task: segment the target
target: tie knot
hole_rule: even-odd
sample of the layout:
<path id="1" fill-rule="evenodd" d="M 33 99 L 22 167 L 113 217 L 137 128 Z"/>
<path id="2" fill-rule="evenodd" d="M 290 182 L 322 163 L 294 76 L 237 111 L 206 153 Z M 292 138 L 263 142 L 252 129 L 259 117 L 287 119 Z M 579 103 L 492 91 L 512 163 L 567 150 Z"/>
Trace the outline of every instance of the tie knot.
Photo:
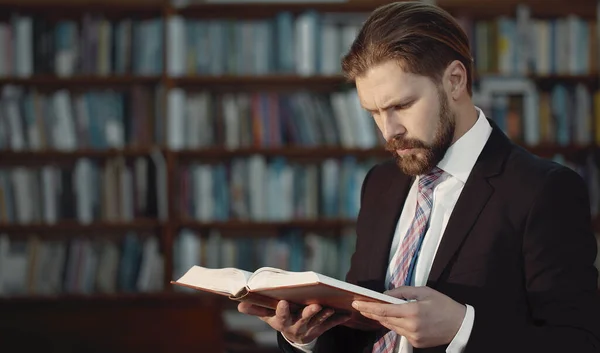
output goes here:
<path id="1" fill-rule="evenodd" d="M 419 179 L 419 188 L 420 190 L 427 189 L 433 189 L 441 180 L 441 176 L 443 175 L 444 171 L 438 167 L 434 167 L 429 173 L 422 175 Z"/>

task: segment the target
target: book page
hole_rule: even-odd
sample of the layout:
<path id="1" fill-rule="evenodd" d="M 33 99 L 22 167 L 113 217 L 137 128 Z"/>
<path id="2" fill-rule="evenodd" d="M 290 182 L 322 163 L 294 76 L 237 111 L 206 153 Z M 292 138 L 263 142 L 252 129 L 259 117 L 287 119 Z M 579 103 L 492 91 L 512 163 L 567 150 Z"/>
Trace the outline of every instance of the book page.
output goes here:
<path id="1" fill-rule="evenodd" d="M 266 289 L 280 287 L 294 287 L 310 285 L 321 283 L 335 288 L 339 288 L 343 290 L 387 303 L 398 304 L 404 304 L 406 301 L 355 285 L 326 276 L 312 271 L 300 272 L 292 272 L 274 268 L 265 267 L 257 270 L 248 280 L 247 286 L 249 290 L 260 291 Z"/>
<path id="2" fill-rule="evenodd" d="M 362 287 L 349 283 L 332 278 L 321 274 L 317 274 L 320 283 L 326 284 L 330 286 L 340 288 L 347 291 L 385 302 L 393 304 L 403 304 L 408 301 L 401 299 L 397 298 L 381 293 Z"/>
<path id="3" fill-rule="evenodd" d="M 318 278 L 315 273 L 311 271 L 301 272 L 292 272 L 270 267 L 264 267 L 255 271 L 253 275 L 248 279 L 248 283 L 247 285 L 250 290 L 257 290 L 274 287 L 286 286 L 304 284 L 318 283 Z"/>
<path id="4" fill-rule="evenodd" d="M 199 266 L 193 266 L 179 279 L 175 283 L 189 286 L 201 290 L 206 290 L 229 296 L 238 293 L 246 284 L 252 273 L 250 272 L 234 268 L 230 268 L 212 269 Z"/>

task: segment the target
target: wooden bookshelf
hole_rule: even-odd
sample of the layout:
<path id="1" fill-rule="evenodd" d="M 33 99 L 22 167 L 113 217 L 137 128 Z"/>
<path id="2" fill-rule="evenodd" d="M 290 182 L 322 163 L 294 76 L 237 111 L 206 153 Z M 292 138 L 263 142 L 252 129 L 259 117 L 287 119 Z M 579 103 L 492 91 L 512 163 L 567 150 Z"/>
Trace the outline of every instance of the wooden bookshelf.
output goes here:
<path id="1" fill-rule="evenodd" d="M 56 304 L 60 304 L 66 302 L 73 302 L 90 305 L 107 304 L 118 302 L 131 303 L 150 303 L 160 301 L 164 302 L 181 301 L 191 303 L 198 302 L 210 304 L 224 305 L 221 298 L 206 294 L 202 292 L 191 293 L 177 292 L 171 292 L 141 293 L 125 293 L 121 292 L 101 294 L 62 294 L 56 295 L 18 296 L 0 297 L 0 307 L 4 305 L 19 304 L 37 305 Z"/>
<path id="2" fill-rule="evenodd" d="M 267 157 L 282 157 L 293 160 L 301 160 L 320 161 L 331 158 L 353 157 L 358 159 L 383 158 L 389 159 L 392 155 L 382 147 L 384 146 L 366 149 L 358 148 L 346 148 L 334 146 L 316 147 L 308 147 L 296 146 L 272 148 L 254 147 L 231 149 L 220 147 L 203 148 L 197 149 L 171 150 L 156 146 L 156 147 L 96 150 L 92 149 L 81 149 L 73 151 L 0 151 L 0 165 L 18 165 L 64 163 L 73 162 L 82 158 L 96 159 L 100 160 L 119 157 L 132 158 L 149 156 L 155 148 L 163 154 L 171 155 L 180 163 L 186 163 L 192 161 L 220 161 L 255 155 L 261 155 Z M 549 158 L 555 155 L 560 154 L 567 156 L 575 156 L 599 151 L 599 146 L 593 145 L 571 145 L 563 146 L 552 144 L 542 144 L 535 146 L 523 146 L 536 155 Z"/>
<path id="3" fill-rule="evenodd" d="M 57 164 L 61 164 L 72 163 L 82 158 L 86 158 L 98 160 L 120 157 L 131 158 L 148 156 L 153 152 L 151 147 L 146 148 L 140 147 L 138 148 L 114 149 L 79 149 L 72 151 L 60 151 L 56 150 L 48 151 L 0 151 L 0 166 L 5 165 L 17 165 Z"/>
<path id="4" fill-rule="evenodd" d="M 52 352 L 101 352 L 148 352 L 159 353 L 186 352 L 193 348 L 208 353 L 223 353 L 224 326 L 221 316 L 222 301 L 213 296 L 164 294 L 158 295 L 119 294 L 87 297 L 82 296 L 64 297 L 69 299 L 53 299 L 49 298 L 33 299 L 0 299 L 0 309 L 4 314 L 0 319 L 0 345 L 3 349 L 30 352 L 41 350 Z"/>
<path id="5" fill-rule="evenodd" d="M 389 157 L 390 153 L 383 148 L 364 149 L 356 148 L 326 147 L 286 147 L 282 148 L 241 148 L 232 150 L 224 148 L 216 148 L 193 150 L 185 150 L 173 152 L 180 163 L 195 160 L 221 160 L 254 155 L 262 155 L 268 157 L 283 157 L 296 160 L 323 160 L 327 158 L 340 158 L 346 156 L 352 156 L 360 159 L 373 158 Z"/>
<path id="6" fill-rule="evenodd" d="M 119 76 L 89 76 L 77 75 L 70 77 L 64 77 L 37 75 L 27 78 L 0 78 L 0 86 L 8 85 L 33 86 L 47 88 L 81 88 L 81 86 L 90 87 L 107 87 L 120 86 L 143 85 L 156 85 L 161 81 L 161 76 L 140 76 L 128 74 Z"/>
<path id="7" fill-rule="evenodd" d="M 167 84 L 172 87 L 179 87 L 191 90 L 231 90 L 240 91 L 249 90 L 272 91 L 309 89 L 308 90 L 319 92 L 330 92 L 354 86 L 341 75 L 333 75 L 325 76 L 321 75 L 305 76 L 271 73 L 270 74 L 250 76 L 220 75 L 196 75 L 176 77 L 125 75 L 93 76 L 77 75 L 70 77 L 61 77 L 45 75 L 36 75 L 27 78 L 9 77 L 0 77 L 0 86 L 11 85 L 56 89 L 60 88 L 77 89 L 88 89 L 92 87 L 117 87 L 122 86 Z M 528 75 L 527 77 L 543 87 L 548 87 L 558 83 L 582 83 L 594 88 L 600 86 L 600 74 L 593 74 L 570 75 Z M 475 74 L 474 81 L 491 77 L 503 78 L 502 74 L 486 72 Z"/>
<path id="8" fill-rule="evenodd" d="M 360 1 L 350 1 L 342 3 L 287 2 L 274 6 L 270 3 L 250 2 L 242 4 L 236 3 L 221 4 L 217 3 L 194 3 L 186 7 L 172 10 L 172 12 L 186 17 L 211 18 L 217 17 L 239 19 L 273 16 L 280 11 L 288 11 L 295 14 L 311 9 L 321 12 L 352 13 L 368 13 L 380 6 L 391 2 L 386 0 Z M 521 0 L 437 0 L 436 4 L 456 16 L 465 15 L 480 18 L 492 18 L 501 15 L 514 15 L 519 4 L 525 2 Z M 589 19 L 595 19 L 596 4 L 592 1 L 586 0 L 574 0 L 567 2 L 560 0 L 526 0 L 531 10 L 532 15 L 540 18 L 561 16 L 571 13 Z"/>
<path id="9" fill-rule="evenodd" d="M 154 219 L 138 219 L 131 222 L 125 222 L 117 221 L 113 222 L 103 221 L 98 221 L 87 224 L 82 224 L 76 221 L 61 221 L 55 224 L 0 224 L 0 233 L 15 234 L 21 234 L 27 236 L 34 234 L 50 235 L 54 234 L 67 235 L 81 235 L 98 233 L 103 236 L 115 233 L 122 233 L 128 231 L 158 231 L 161 227 L 161 223 Z"/>
<path id="10" fill-rule="evenodd" d="M 273 91 L 288 90 L 309 89 L 313 91 L 327 92 L 337 90 L 348 85 L 342 75 L 324 76 L 303 76 L 280 74 L 266 74 L 268 75 L 246 76 L 233 76 L 229 75 L 217 76 L 192 76 L 176 78 L 172 78 L 172 85 L 189 89 L 209 89 L 213 90 L 217 89 L 226 90 L 256 90 Z"/>
<path id="11" fill-rule="evenodd" d="M 360 159 L 377 158 L 391 158 L 391 154 L 382 147 L 378 147 L 369 149 L 333 147 L 296 147 L 274 148 L 249 148 L 229 149 L 216 147 L 206 149 L 190 150 L 170 151 L 176 156 L 177 160 L 183 163 L 196 160 L 216 160 L 221 161 L 225 159 L 229 159 L 254 155 L 262 155 L 268 157 L 282 157 L 294 160 L 309 160 L 318 161 L 330 158 L 339 158 L 350 156 Z M 573 156 L 590 153 L 598 150 L 598 147 L 594 145 L 588 145 L 584 146 L 574 145 L 563 146 L 552 144 L 541 144 L 537 146 L 523 146 L 528 150 L 537 155 L 550 158 L 557 154 L 562 154 L 566 156 Z"/>
<path id="12" fill-rule="evenodd" d="M 189 220 L 178 221 L 177 228 L 186 228 L 199 230 L 216 229 L 226 232 L 236 231 L 237 232 L 247 232 L 251 234 L 254 232 L 261 232 L 258 236 L 264 232 L 278 232 L 282 230 L 289 229 L 316 230 L 338 230 L 344 227 L 355 225 L 355 220 L 327 219 L 315 219 L 313 220 L 275 221 L 263 221 L 265 222 L 232 220 L 219 222 L 200 222 Z"/>
<path id="13" fill-rule="evenodd" d="M 164 10 L 166 2 L 162 0 L 65 0 L 0 0 L 0 10 L 8 10 L 13 11 L 43 13 L 48 16 L 69 15 L 75 13 L 92 12 L 110 14 L 122 13 L 150 15 L 160 16 Z"/>
<path id="14" fill-rule="evenodd" d="M 189 338 L 198 338 L 180 351 L 163 342 L 151 347 L 144 344 L 140 352 L 187 351 L 192 347 L 212 353 L 196 342 L 201 339 L 217 339 L 216 346 L 223 345 L 222 323 L 217 315 L 223 301 L 213 302 L 211 297 L 174 292 L 169 282 L 173 272 L 173 249 L 176 236 L 183 227 L 201 232 L 202 237 L 214 228 L 231 237 L 254 237 L 279 234 L 284 230 L 322 231 L 326 235 L 338 236 L 343 228 L 354 226 L 355 220 L 327 219 L 259 222 L 239 220 L 204 222 L 181 219 L 176 210 L 178 188 L 177 169 L 190 162 L 220 162 L 258 154 L 269 158 L 282 157 L 295 161 L 319 162 L 329 158 L 341 159 L 349 155 L 360 160 L 389 158 L 389 153 L 382 148 L 362 149 L 357 148 L 288 146 L 277 148 L 248 147 L 232 150 L 216 146 L 211 148 L 171 150 L 158 143 L 154 145 L 103 150 L 83 149 L 72 151 L 0 151 L 0 166 L 60 164 L 71 164 L 84 157 L 100 161 L 118 157 L 128 158 L 146 157 L 158 149 L 166 161 L 168 219 L 136 219 L 130 222 L 114 222 L 100 221 L 85 225 L 72 221 L 61 221 L 56 224 L 0 224 L 0 232 L 16 238 L 24 238 L 34 234 L 49 238 L 99 236 L 120 237 L 131 230 L 143 235 L 157 234 L 164 259 L 164 293 L 130 293 L 35 296 L 0 298 L 0 308 L 13 308 L 16 317 L 26 311 L 30 322 L 35 322 L 35 315 L 27 307 L 44 308 L 40 325 L 75 328 L 60 316 L 62 308 L 68 308 L 68 318 L 76 321 L 92 314 L 102 315 L 101 308 L 112 314 L 97 318 L 95 341 L 115 331 L 114 326 L 128 306 L 140 306 L 144 308 L 133 312 L 138 321 L 129 322 L 130 331 L 137 327 L 147 336 L 160 336 L 161 332 L 154 331 L 158 326 L 169 333 L 175 342 L 187 343 Z M 110 19 L 127 18 L 137 19 L 158 18 L 164 20 L 162 44 L 167 40 L 167 22 L 174 14 L 187 18 L 210 19 L 254 19 L 271 17 L 283 11 L 299 14 L 308 10 L 341 13 L 366 13 L 390 1 L 376 0 L 371 1 L 351 0 L 341 3 L 290 2 L 280 3 L 201 3 L 182 8 L 174 8 L 168 0 L 0 0 L 0 19 L 7 20 L 12 12 L 31 14 L 54 20 L 66 18 L 80 20 L 83 15 L 97 13 Z M 63 88 L 74 91 L 84 91 L 96 89 L 118 89 L 141 85 L 150 87 L 159 86 L 168 88 L 180 87 L 187 91 L 268 92 L 308 91 L 318 93 L 327 93 L 350 87 L 342 75 L 314 76 L 274 73 L 259 76 L 209 75 L 189 75 L 170 77 L 164 64 L 162 71 L 148 77 L 132 74 L 103 76 L 95 75 L 75 75 L 69 78 L 50 75 L 34 75 L 30 77 L 0 77 L 0 86 L 15 85 L 42 91 L 50 91 Z M 533 18 L 564 17 L 571 13 L 592 21 L 596 19 L 596 0 L 437 0 L 437 4 L 455 15 L 483 19 L 492 19 L 502 15 L 514 17 L 519 4 L 527 3 Z M 537 146 L 523 146 L 533 153 L 547 158 L 560 153 L 569 159 L 577 160 L 599 151 L 598 146 L 564 146 L 545 144 Z M 600 89 L 600 73 L 577 75 L 527 76 L 544 90 L 558 83 L 582 83 L 594 89 Z M 225 347 L 231 352 L 271 352 L 268 348 L 230 344 Z M 600 217 L 593 220 L 593 228 L 600 233 Z M 162 55 L 165 63 L 168 46 L 164 44 Z M 145 314 L 161 307 L 156 316 Z M 495 74 L 479 73 L 475 79 Z M 9 325 L 0 321 L 0 331 Z M 197 337 L 199 329 L 215 337 L 202 334 Z M 156 99 L 166 101 L 166 95 Z"/>

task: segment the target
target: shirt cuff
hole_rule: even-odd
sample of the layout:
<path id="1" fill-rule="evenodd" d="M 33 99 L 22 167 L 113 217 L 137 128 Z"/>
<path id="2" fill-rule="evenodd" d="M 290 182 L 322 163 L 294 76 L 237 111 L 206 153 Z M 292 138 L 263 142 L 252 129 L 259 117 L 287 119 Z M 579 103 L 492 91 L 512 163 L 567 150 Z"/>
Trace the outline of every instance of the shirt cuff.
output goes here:
<path id="1" fill-rule="evenodd" d="M 466 305 L 466 313 L 461 326 L 459 330 L 454 338 L 450 343 L 446 350 L 446 353 L 461 353 L 465 350 L 473 328 L 475 312 L 473 307 L 469 305 Z"/>
<path id="2" fill-rule="evenodd" d="M 312 353 L 313 348 L 316 344 L 317 338 L 312 341 L 308 343 L 303 344 L 291 342 L 282 332 L 281 334 L 285 340 L 297 350 L 301 352 L 308 353 Z"/>

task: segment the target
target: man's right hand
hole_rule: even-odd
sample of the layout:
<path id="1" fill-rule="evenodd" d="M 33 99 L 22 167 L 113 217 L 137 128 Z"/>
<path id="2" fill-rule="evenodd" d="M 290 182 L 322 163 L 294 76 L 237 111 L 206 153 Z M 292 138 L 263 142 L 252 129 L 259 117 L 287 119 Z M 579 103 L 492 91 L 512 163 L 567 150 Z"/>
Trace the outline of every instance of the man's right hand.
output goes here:
<path id="1" fill-rule="evenodd" d="M 268 324 L 274 329 L 280 332 L 290 341 L 298 344 L 302 344 L 311 342 L 328 330 L 336 326 L 344 323 L 350 319 L 350 315 L 337 316 L 333 316 L 334 310 L 329 308 L 323 309 L 319 304 L 312 304 L 307 306 L 302 309 L 301 313 L 294 315 L 290 314 L 289 303 L 283 300 L 278 302 L 276 310 L 269 309 L 243 302 L 238 305 L 238 311 L 245 314 L 256 316 Z"/>

